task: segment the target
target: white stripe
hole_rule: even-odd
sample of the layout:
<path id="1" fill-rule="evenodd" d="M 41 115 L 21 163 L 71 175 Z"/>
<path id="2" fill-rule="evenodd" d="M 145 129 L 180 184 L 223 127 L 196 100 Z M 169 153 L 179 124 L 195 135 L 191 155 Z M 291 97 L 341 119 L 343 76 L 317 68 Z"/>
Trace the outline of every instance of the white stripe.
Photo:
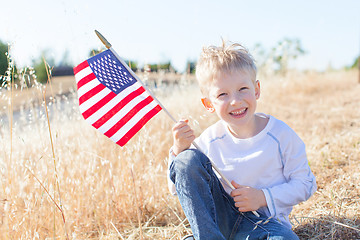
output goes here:
<path id="1" fill-rule="evenodd" d="M 86 111 L 98 102 L 105 97 L 112 91 L 107 88 L 104 88 L 104 89 L 84 102 L 83 103 L 79 105 L 80 112 L 82 113 Z"/>
<path id="2" fill-rule="evenodd" d="M 78 96 L 79 98 L 83 95 L 97 86 L 101 84 L 96 77 L 95 79 L 87 83 L 78 89 Z"/>
<path id="3" fill-rule="evenodd" d="M 118 112 L 111 118 L 100 127 L 98 129 L 100 132 L 105 133 L 111 128 L 121 119 L 132 109 L 140 102 L 149 96 L 150 95 L 146 92 L 143 92 L 143 93 L 135 98 L 126 105 Z"/>
<path id="4" fill-rule="evenodd" d="M 93 73 L 90 67 L 87 67 L 85 68 L 80 71 L 75 75 L 76 83 L 77 83 L 83 78 L 92 73 Z"/>
<path id="5" fill-rule="evenodd" d="M 143 108 L 135 115 L 121 128 L 112 136 L 109 138 L 115 142 L 119 141 L 127 132 L 133 128 L 136 123 L 138 123 L 141 118 L 142 118 L 150 111 L 158 105 L 156 101 L 153 100 L 152 102 L 147 105 Z"/>
<path id="6" fill-rule="evenodd" d="M 102 117 L 117 104 L 124 98 L 129 94 L 139 88 L 141 85 L 137 83 L 136 83 L 124 90 L 116 96 L 113 99 L 103 106 L 97 111 L 87 118 L 86 121 L 92 125 Z M 145 98 L 150 95 L 147 92 L 143 92 L 141 95 L 145 97 Z"/>

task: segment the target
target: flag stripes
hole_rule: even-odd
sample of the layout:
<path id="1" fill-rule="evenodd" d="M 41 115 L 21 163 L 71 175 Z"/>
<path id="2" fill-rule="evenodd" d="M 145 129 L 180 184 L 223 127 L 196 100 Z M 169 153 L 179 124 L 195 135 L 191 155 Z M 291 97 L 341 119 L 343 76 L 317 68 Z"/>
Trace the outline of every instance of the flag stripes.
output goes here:
<path id="1" fill-rule="evenodd" d="M 104 96 L 103 97 L 104 92 L 109 92 L 107 91 L 103 91 L 108 89 L 104 89 L 93 97 L 93 98 L 89 99 L 90 104 L 87 105 L 93 104 L 90 107 L 85 105 L 86 103 L 88 102 L 84 102 L 84 104 L 79 105 L 82 106 L 85 104 L 84 109 L 88 108 L 87 109 L 87 110 L 82 112 L 83 117 L 86 119 L 97 111 L 101 108 L 106 104 L 112 100 L 116 95 L 116 94 L 112 92 L 108 93 Z M 91 99 L 95 99 L 94 100 L 90 102 Z"/>
<path id="2" fill-rule="evenodd" d="M 141 129 L 143 125 L 144 125 L 154 116 L 161 110 L 161 108 L 158 104 L 156 107 L 152 109 L 145 115 L 134 125 L 132 127 L 127 133 L 126 135 L 125 135 L 116 143 L 120 145 L 120 146 L 124 146 L 130 139 L 132 137 Z"/>
<path id="3" fill-rule="evenodd" d="M 75 77 L 78 90 L 79 108 L 85 120 L 105 135 L 121 146 L 123 146 L 154 116 L 162 109 L 149 93 L 145 91 L 144 87 L 139 83 L 133 79 L 131 75 L 109 50 L 100 54 L 96 55 L 97 59 L 92 62 L 88 59 L 74 68 Z M 110 90 L 109 86 L 114 88 Z"/>
<path id="4" fill-rule="evenodd" d="M 102 90 L 106 87 L 101 84 L 99 84 L 97 85 L 86 92 L 79 98 L 79 103 L 81 106 L 81 104 L 89 99 L 100 92 Z M 83 88 L 91 86 L 90 84 L 87 84 L 83 86 L 85 87 L 79 89 L 79 91 L 83 90 Z M 93 81 L 89 83 L 93 83 L 96 81 Z M 86 90 L 85 88 L 84 90 Z"/>
<path id="5" fill-rule="evenodd" d="M 96 128 L 97 128 L 102 125 L 107 121 L 116 113 L 118 117 L 123 116 L 124 119 L 126 115 L 126 113 L 131 111 L 135 108 L 136 111 L 138 111 L 142 108 L 136 107 L 139 102 L 143 99 L 149 95 L 147 93 L 140 95 L 136 96 L 136 91 L 134 95 L 133 92 L 124 98 L 115 105 L 109 112 L 105 114 L 98 120 L 92 125 Z M 144 88 L 140 87 L 138 92 L 143 92 Z"/>

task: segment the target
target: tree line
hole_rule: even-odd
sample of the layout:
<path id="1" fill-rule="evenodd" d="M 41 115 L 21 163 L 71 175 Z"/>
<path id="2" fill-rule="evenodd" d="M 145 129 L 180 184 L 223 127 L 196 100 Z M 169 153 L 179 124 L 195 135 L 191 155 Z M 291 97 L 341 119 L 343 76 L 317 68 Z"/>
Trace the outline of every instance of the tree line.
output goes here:
<path id="1" fill-rule="evenodd" d="M 9 54 L 8 45 L 0 40 L 0 87 L 4 86 L 9 79 L 17 81 L 20 74 L 28 73 L 28 81 L 35 80 L 42 83 L 46 82 L 48 79 L 48 74 L 54 76 L 61 74 L 72 75 L 72 65 L 69 60 L 69 53 L 66 51 L 60 61 L 56 64 L 54 59 L 47 56 L 48 55 L 45 50 L 40 58 L 33 60 L 31 67 L 20 69 L 18 69 L 15 63 Z M 267 51 L 259 44 L 255 45 L 255 55 L 260 69 L 271 69 L 269 70 L 276 73 L 285 74 L 288 70 L 289 66 L 289 62 L 306 53 L 301 44 L 300 40 L 296 39 L 291 39 L 285 38 L 277 43 L 274 47 Z M 125 62 L 129 64 L 133 71 L 147 71 L 156 72 L 161 71 L 176 72 L 170 61 L 164 63 L 148 64 L 140 68 L 136 61 L 126 60 Z M 187 61 L 186 73 L 194 73 L 196 62 L 194 61 Z M 357 68 L 359 65 L 359 55 L 350 66 L 346 66 L 345 69 Z M 98 50 L 92 49 L 89 53 L 89 57 L 95 55 L 105 49 Z"/>

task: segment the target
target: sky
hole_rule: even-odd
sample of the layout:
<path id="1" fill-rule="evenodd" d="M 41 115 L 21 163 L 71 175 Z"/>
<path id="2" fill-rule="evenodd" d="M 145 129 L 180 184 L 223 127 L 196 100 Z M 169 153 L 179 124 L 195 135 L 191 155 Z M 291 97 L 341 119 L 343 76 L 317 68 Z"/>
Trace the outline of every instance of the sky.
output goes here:
<path id="1" fill-rule="evenodd" d="M 39 59 L 45 50 L 46 56 L 59 62 L 68 51 L 68 61 L 75 66 L 87 58 L 91 49 L 101 49 L 103 45 L 94 33 L 95 29 L 103 34 L 122 58 L 137 61 L 140 65 L 146 63 L 161 63 L 170 61 L 177 70 L 183 71 L 187 61 L 196 61 L 203 45 L 220 45 L 221 38 L 240 43 L 252 51 L 256 44 L 260 44 L 268 51 L 284 38 L 299 39 L 306 54 L 295 61 L 292 67 L 304 69 L 326 70 L 330 64 L 334 68 L 340 68 L 351 65 L 360 53 L 360 0 L 273 0 L 235 0 L 229 1 L 207 0 L 183 0 L 179 1 L 165 0 L 61 0 L 54 1 L 35 0 L 1 0 L 0 40 L 11 45 L 11 55 L 18 66 L 31 65 L 33 59 Z"/>

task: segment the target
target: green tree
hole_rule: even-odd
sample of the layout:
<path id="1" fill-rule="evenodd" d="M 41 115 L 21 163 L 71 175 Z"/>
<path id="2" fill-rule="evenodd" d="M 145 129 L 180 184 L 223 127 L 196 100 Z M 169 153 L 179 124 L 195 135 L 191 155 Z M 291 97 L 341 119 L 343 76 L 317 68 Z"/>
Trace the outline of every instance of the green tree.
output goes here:
<path id="1" fill-rule="evenodd" d="M 187 61 L 186 70 L 187 73 L 190 74 L 195 74 L 196 68 L 196 62 L 194 61 Z"/>
<path id="2" fill-rule="evenodd" d="M 350 67 L 351 69 L 356 68 L 360 67 L 359 66 L 359 60 L 360 56 L 356 58 L 354 62 Z"/>
<path id="3" fill-rule="evenodd" d="M 37 81 L 42 83 L 46 83 L 48 79 L 47 68 L 51 77 L 51 72 L 53 67 L 55 63 L 53 58 L 49 56 L 48 51 L 49 50 L 44 50 L 41 55 L 38 59 L 35 60 L 34 59 L 32 64 L 35 71 L 35 75 L 37 76 Z"/>
<path id="4" fill-rule="evenodd" d="M 8 62 L 6 54 L 8 52 L 8 48 L 7 44 L 3 43 L 0 39 L 0 75 L 5 75 L 5 73 L 8 67 Z"/>
<path id="5" fill-rule="evenodd" d="M 33 60 L 33 65 L 35 72 L 36 77 L 37 75 L 37 81 L 42 83 L 46 83 L 48 79 L 47 70 L 46 70 L 44 62 L 42 58 L 40 58 L 34 61 Z"/>
<path id="6" fill-rule="evenodd" d="M 158 72 L 160 70 L 171 71 L 175 68 L 172 67 L 170 60 L 169 62 L 156 64 L 151 64 L 149 65 L 152 72 Z"/>
<path id="7" fill-rule="evenodd" d="M 138 63 L 136 61 L 128 60 L 124 60 L 125 63 L 129 66 L 130 66 L 130 67 L 135 73 L 138 69 Z"/>
<path id="8" fill-rule="evenodd" d="M 300 56 L 305 54 L 305 50 L 303 48 L 299 39 L 290 39 L 286 38 L 283 40 L 278 42 L 278 44 L 272 49 L 271 56 L 275 64 L 278 71 L 279 72 L 283 75 L 287 73 L 288 69 L 289 62 L 294 59 L 298 58 Z"/>
<path id="9" fill-rule="evenodd" d="M 17 77 L 17 69 L 15 64 L 13 60 L 8 54 L 9 54 L 8 45 L 4 43 L 0 40 L 0 87 L 4 86 L 6 84 L 3 82 L 7 81 L 11 81 L 10 80 L 15 82 Z M 9 75 L 7 72 L 8 69 L 11 71 L 10 74 L 10 78 L 7 79 L 4 77 L 9 76 Z M 9 68 L 9 63 L 10 64 L 10 70 Z"/>

